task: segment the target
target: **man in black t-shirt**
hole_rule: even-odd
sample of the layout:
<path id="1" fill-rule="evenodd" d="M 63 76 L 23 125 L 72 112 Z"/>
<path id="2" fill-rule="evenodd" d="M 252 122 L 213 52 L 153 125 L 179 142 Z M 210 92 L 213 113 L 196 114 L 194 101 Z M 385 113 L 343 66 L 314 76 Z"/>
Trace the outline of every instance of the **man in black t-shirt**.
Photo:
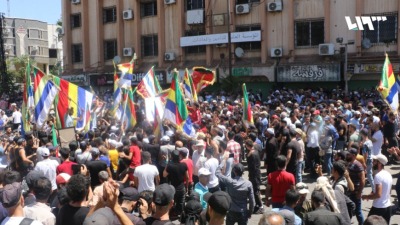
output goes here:
<path id="1" fill-rule="evenodd" d="M 295 177 L 296 175 L 296 167 L 298 159 L 298 155 L 301 151 L 300 146 L 296 138 L 296 132 L 294 129 L 290 129 L 289 133 L 290 135 L 291 140 L 288 144 L 287 147 L 287 151 L 285 156 L 287 157 L 286 170 L 286 171 L 292 173 Z"/>
<path id="2" fill-rule="evenodd" d="M 86 201 L 86 197 L 88 193 L 90 183 L 86 176 L 80 174 L 76 174 L 78 175 L 73 175 L 70 179 L 67 184 L 67 193 L 70 199 L 70 203 L 66 204 L 60 209 L 59 213 L 56 217 L 56 225 L 82 225 L 89 211 L 89 207 L 82 206 L 84 201 Z"/>
<path id="3" fill-rule="evenodd" d="M 91 180 L 91 185 L 92 189 L 101 184 L 98 175 L 100 171 L 107 171 L 108 167 L 106 162 L 99 160 L 100 152 L 98 148 L 92 148 L 91 153 L 93 161 L 91 161 L 87 162 L 87 168 L 90 174 Z"/>
<path id="4" fill-rule="evenodd" d="M 179 159 L 179 152 L 178 150 L 174 150 L 171 155 L 172 160 L 167 166 L 163 173 L 163 177 L 168 177 L 168 179 L 173 187 L 174 186 L 175 190 L 174 203 L 175 204 L 173 212 L 174 212 L 174 216 L 179 216 L 182 212 L 184 207 L 185 197 L 186 191 L 188 187 L 185 187 L 184 180 L 189 180 L 188 169 L 186 164 L 184 163 L 180 163 Z"/>
<path id="5" fill-rule="evenodd" d="M 254 144 L 255 144 L 252 140 L 248 139 L 245 143 L 245 146 L 248 152 L 247 157 L 249 176 L 249 181 L 252 183 L 254 196 L 256 205 L 255 204 L 254 212 L 250 213 L 262 214 L 264 210 L 263 205 L 261 200 L 260 191 L 261 178 L 260 165 L 261 165 L 259 153 L 258 151 L 254 149 Z"/>
<path id="6" fill-rule="evenodd" d="M 154 143 L 155 139 L 155 136 L 153 135 L 151 135 L 147 138 L 149 139 L 149 143 L 144 143 L 143 141 L 143 151 L 146 151 L 150 153 L 151 155 L 151 159 L 152 165 L 158 166 L 158 159 L 160 151 L 160 145 Z"/>

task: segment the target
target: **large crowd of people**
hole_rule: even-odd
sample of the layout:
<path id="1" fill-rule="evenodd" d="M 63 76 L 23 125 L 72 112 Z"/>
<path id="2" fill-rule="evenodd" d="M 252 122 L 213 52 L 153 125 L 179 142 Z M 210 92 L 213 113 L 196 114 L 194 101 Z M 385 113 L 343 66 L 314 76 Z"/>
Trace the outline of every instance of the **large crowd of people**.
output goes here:
<path id="1" fill-rule="evenodd" d="M 162 124 L 161 134 L 155 133 L 153 124 L 146 121 L 144 102 L 139 97 L 136 107 L 137 126 L 126 129 L 107 112 L 113 102 L 108 94 L 99 94 L 95 101 L 104 101 L 105 111 L 93 110 L 94 125 L 92 131 L 76 133 L 76 139 L 65 145 L 55 146 L 51 130 L 55 118 L 51 116 L 43 129 L 21 133 L 22 116 L 19 102 L 14 103 L 4 96 L 0 103 L 1 112 L 0 121 L 1 138 L 0 153 L 0 225 L 23 224 L 42 225 L 136 224 L 150 225 L 175 224 L 246 225 L 254 214 L 261 214 L 259 225 L 304 224 L 350 225 L 354 216 L 359 224 L 389 224 L 394 211 L 391 196 L 392 184 L 396 187 L 396 197 L 400 192 L 400 182 L 393 183 L 392 176 L 384 166 L 400 160 L 398 113 L 391 111 L 374 89 L 353 91 L 346 94 L 341 89 L 295 90 L 275 89 L 264 97 L 261 91 L 249 90 L 249 99 L 252 106 L 253 124 L 243 122 L 242 95 L 235 93 L 214 93 L 204 92 L 195 103 L 187 99 L 189 113 L 196 135 L 189 136 L 166 121 Z M 362 206 L 368 200 L 374 201 L 366 219 L 363 215 Z M 315 187 L 311 191 L 310 184 L 315 182 Z M 366 192 L 368 185 L 373 191 Z"/>

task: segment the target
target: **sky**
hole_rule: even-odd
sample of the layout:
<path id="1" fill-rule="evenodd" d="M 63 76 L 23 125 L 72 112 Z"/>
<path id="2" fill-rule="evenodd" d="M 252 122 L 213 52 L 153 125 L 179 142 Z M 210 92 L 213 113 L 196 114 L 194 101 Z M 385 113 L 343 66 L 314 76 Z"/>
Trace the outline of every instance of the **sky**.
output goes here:
<path id="1" fill-rule="evenodd" d="M 61 0 L 9 0 L 10 8 L 10 17 L 16 17 L 21 18 L 34 19 L 46 22 L 50 24 L 56 24 L 57 20 L 61 18 Z M 7 0 L 0 0 L 0 13 L 4 13 L 5 17 L 9 17 L 8 13 L 7 4 Z"/>

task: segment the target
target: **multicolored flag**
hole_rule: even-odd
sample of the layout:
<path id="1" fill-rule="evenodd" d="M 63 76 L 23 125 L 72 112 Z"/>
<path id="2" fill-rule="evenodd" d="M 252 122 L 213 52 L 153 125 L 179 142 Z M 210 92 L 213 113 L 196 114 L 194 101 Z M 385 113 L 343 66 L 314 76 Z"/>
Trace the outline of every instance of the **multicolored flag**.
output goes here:
<path id="1" fill-rule="evenodd" d="M 161 86 L 160 88 L 159 83 L 157 87 L 156 82 L 157 78 L 155 76 L 154 70 L 154 66 L 153 66 L 142 79 L 138 85 L 137 86 L 137 92 L 142 98 L 155 97 L 161 90 Z"/>
<path id="2" fill-rule="evenodd" d="M 118 64 L 118 68 L 121 72 L 122 73 L 118 83 L 119 88 L 123 88 L 127 89 L 131 88 L 132 83 L 131 83 L 133 75 L 132 76 L 134 69 L 134 61 L 136 57 L 136 54 L 135 54 L 132 59 L 129 63 Z"/>
<path id="3" fill-rule="evenodd" d="M 118 84 L 119 82 L 119 77 L 117 73 L 116 65 L 115 64 L 113 60 L 114 66 L 114 91 L 113 95 L 114 103 L 111 110 L 111 115 L 116 118 L 121 119 L 121 111 L 122 93 L 121 89 Z"/>
<path id="4" fill-rule="evenodd" d="M 243 103 L 242 101 L 243 109 L 243 122 L 248 125 L 251 124 L 253 124 L 253 118 L 251 109 L 251 105 L 248 98 L 248 93 L 246 88 L 246 84 L 244 82 L 242 86 L 243 94 Z"/>
<path id="5" fill-rule="evenodd" d="M 190 99 L 191 102 L 196 102 L 198 101 L 197 96 L 196 88 L 194 85 L 192 78 L 189 73 L 188 69 L 185 70 L 185 71 L 183 83 L 185 96 Z"/>
<path id="6" fill-rule="evenodd" d="M 202 90 L 209 85 L 215 84 L 214 83 L 216 79 L 215 73 L 213 71 L 203 67 L 194 67 L 193 70 L 192 75 L 192 79 L 197 92 L 198 93 Z"/>
<path id="7" fill-rule="evenodd" d="M 164 115 L 164 119 L 166 119 L 170 120 L 173 124 L 177 126 L 178 130 L 182 130 L 182 128 L 188 116 L 188 112 L 183 93 L 182 92 L 180 88 L 178 76 L 180 75 L 176 69 L 172 72 L 173 74 L 173 78 L 171 84 L 171 86 L 166 99 L 166 103 Z"/>
<path id="8" fill-rule="evenodd" d="M 398 91 L 396 82 L 396 78 L 394 74 L 392 65 L 390 62 L 388 55 L 386 53 L 386 56 L 382 71 L 382 74 L 380 83 L 377 89 L 380 93 L 384 101 L 387 102 L 391 109 L 393 113 L 397 114 L 399 103 Z"/>
<path id="9" fill-rule="evenodd" d="M 77 122 L 74 123 L 77 130 L 81 130 L 83 129 L 88 130 L 89 128 L 91 115 L 90 111 L 93 100 L 93 93 L 90 92 L 76 85 L 58 77 L 54 76 L 53 81 L 60 90 L 60 94 L 56 96 L 55 100 L 55 104 L 57 107 L 57 128 L 66 128 L 65 119 L 69 109 L 73 107 L 73 111 L 72 117 L 77 118 Z"/>
<path id="10" fill-rule="evenodd" d="M 45 124 L 50 110 L 53 105 L 53 102 L 56 96 L 59 92 L 59 90 L 53 82 L 48 78 L 43 78 L 41 82 L 45 82 L 45 84 L 43 88 L 39 85 L 37 92 L 41 92 L 41 94 L 37 103 L 36 102 L 35 111 L 35 119 L 37 128 L 42 128 L 44 124 Z"/>
<path id="11" fill-rule="evenodd" d="M 28 62 L 25 74 L 25 80 L 23 92 L 22 114 L 22 124 L 23 124 L 22 128 L 24 132 L 29 131 L 30 129 L 30 111 L 34 106 L 33 88 L 31 82 L 31 66 L 29 60 Z"/>
<path id="12" fill-rule="evenodd" d="M 134 91 L 133 91 L 130 89 L 126 90 L 123 90 L 123 96 L 124 108 L 122 117 L 122 121 L 125 125 L 125 128 L 131 128 L 135 126 L 137 122 L 136 117 L 135 105 L 134 100 Z"/>

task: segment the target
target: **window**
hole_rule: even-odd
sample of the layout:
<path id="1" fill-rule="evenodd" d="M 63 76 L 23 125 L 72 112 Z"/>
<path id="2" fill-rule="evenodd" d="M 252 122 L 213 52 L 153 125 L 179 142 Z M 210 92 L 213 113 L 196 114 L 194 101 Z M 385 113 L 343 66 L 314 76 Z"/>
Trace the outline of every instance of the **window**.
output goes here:
<path id="1" fill-rule="evenodd" d="M 236 4 L 245 4 L 255 2 L 260 2 L 260 0 L 236 0 Z"/>
<path id="2" fill-rule="evenodd" d="M 324 21 L 322 20 L 310 20 L 306 21 L 295 21 L 295 46 L 298 47 L 310 47 L 317 46 L 322 43 L 324 43 Z"/>
<path id="3" fill-rule="evenodd" d="M 255 41 L 257 42 L 244 42 L 236 43 L 237 48 L 238 47 L 240 47 L 244 50 L 257 50 L 261 49 L 261 42 L 259 41 Z M 261 30 L 261 29 L 260 25 L 251 25 L 247 26 L 244 26 L 236 27 L 236 31 L 239 32 L 253 31 L 257 31 Z"/>
<path id="4" fill-rule="evenodd" d="M 386 16 L 387 20 L 385 21 L 373 21 L 374 30 L 369 30 L 368 26 L 364 24 L 363 39 L 367 38 L 369 39 L 371 43 L 397 43 L 397 27 L 398 21 L 397 12 L 396 14 L 392 14 L 384 15 L 380 14 L 375 16 Z"/>
<path id="5" fill-rule="evenodd" d="M 112 23 L 116 22 L 117 18 L 116 11 L 116 7 L 114 6 L 115 7 L 105 8 L 103 10 L 103 23 Z"/>
<path id="6" fill-rule="evenodd" d="M 57 49 L 49 49 L 49 58 L 58 58 Z"/>
<path id="7" fill-rule="evenodd" d="M 117 54 L 117 40 L 108 40 L 104 41 L 104 59 L 106 60 L 110 60 L 114 58 Z"/>
<path id="8" fill-rule="evenodd" d="M 74 63 L 78 63 L 82 62 L 83 57 L 82 56 L 82 44 L 73 44 L 72 47 L 72 62 Z"/>
<path id="9" fill-rule="evenodd" d="M 141 45 L 142 56 L 144 57 L 149 56 L 157 56 L 158 54 L 158 36 L 156 35 L 153 35 L 149 36 L 142 36 Z"/>
<path id="10" fill-rule="evenodd" d="M 201 45 L 199 46 L 189 46 L 184 48 L 186 53 L 189 54 L 201 53 L 205 53 L 206 51 L 206 45 Z M 205 31 L 203 30 L 201 31 L 186 31 L 185 36 L 194 36 L 205 35 Z"/>
<path id="11" fill-rule="evenodd" d="M 186 3 L 186 9 L 189 10 L 201 9 L 205 8 L 204 1 L 205 0 L 187 0 Z"/>
<path id="12" fill-rule="evenodd" d="M 156 16 L 157 14 L 157 3 L 158 2 L 155 1 L 151 2 L 141 3 L 141 17 L 152 16 Z"/>
<path id="13" fill-rule="evenodd" d="M 81 14 L 79 13 L 77 14 L 72 14 L 70 19 L 71 21 L 70 20 L 71 24 L 71 28 L 76 28 L 81 27 Z"/>

